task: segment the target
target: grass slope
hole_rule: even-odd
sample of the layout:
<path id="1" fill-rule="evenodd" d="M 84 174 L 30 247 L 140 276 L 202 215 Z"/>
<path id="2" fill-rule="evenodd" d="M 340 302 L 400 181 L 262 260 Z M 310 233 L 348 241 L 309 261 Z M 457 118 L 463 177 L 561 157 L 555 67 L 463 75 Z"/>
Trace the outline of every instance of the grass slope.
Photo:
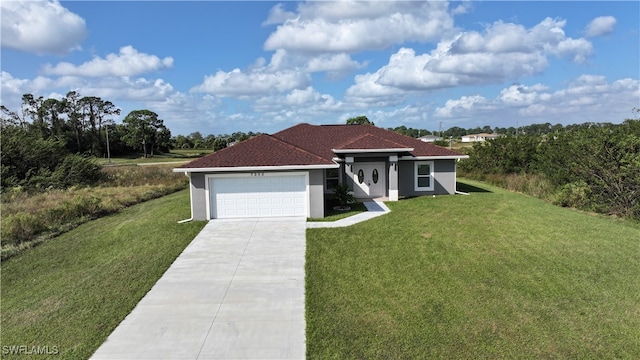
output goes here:
<path id="1" fill-rule="evenodd" d="M 308 359 L 518 358 L 640 358 L 640 228 L 638 224 L 598 217 L 551 205 L 540 200 L 470 181 L 464 188 L 474 192 L 469 196 L 423 197 L 388 203 L 392 213 L 348 228 L 336 229 L 309 229 L 307 235 L 306 296 Z"/>
<path id="2" fill-rule="evenodd" d="M 2 263 L 1 271 L 2 346 L 16 345 L 57 347 L 61 358 L 75 359 L 88 358 L 102 343 L 116 326 L 133 308 L 201 229 L 205 222 L 177 224 L 179 220 L 190 217 L 188 190 L 179 192 L 125 209 L 119 213 L 89 222 L 63 235 Z"/>

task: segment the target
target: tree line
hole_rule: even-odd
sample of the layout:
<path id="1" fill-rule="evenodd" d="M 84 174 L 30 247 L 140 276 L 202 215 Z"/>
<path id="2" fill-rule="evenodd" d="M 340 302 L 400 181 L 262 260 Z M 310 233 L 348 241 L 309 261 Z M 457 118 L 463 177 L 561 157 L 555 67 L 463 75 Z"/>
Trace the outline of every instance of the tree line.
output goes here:
<path id="1" fill-rule="evenodd" d="M 552 132 L 515 135 L 508 135 L 487 142 L 475 144 L 468 153 L 470 157 L 460 162 L 460 169 L 464 176 L 484 180 L 494 179 L 498 182 L 505 177 L 514 175 L 537 176 L 545 184 L 545 191 L 553 202 L 562 206 L 568 206 L 590 211 L 640 219 L 640 120 L 628 119 L 620 124 L 602 123 L 587 123 L 556 128 Z M 527 191 L 531 184 L 525 184 L 521 190 Z"/>
<path id="2" fill-rule="evenodd" d="M 157 114 L 149 110 L 133 110 L 123 119 L 122 124 L 115 124 L 113 118 L 122 112 L 110 101 L 93 96 L 81 96 L 77 91 L 69 91 L 63 99 L 37 97 L 31 94 L 23 95 L 20 109 L 12 110 L 0 105 L 0 139 L 2 143 L 1 182 L 2 189 L 13 187 L 20 187 L 28 189 L 39 189 L 51 187 L 63 188 L 78 184 L 92 184 L 100 180 L 102 174 L 99 166 L 92 159 L 96 157 L 116 156 L 139 152 L 146 156 L 153 155 L 155 151 L 168 151 L 171 143 L 171 133 Z"/>
<path id="3" fill-rule="evenodd" d="M 260 132 L 256 133 L 250 131 L 249 133 L 239 132 L 235 132 L 231 134 L 221 134 L 217 135 L 211 134 L 204 136 L 199 132 L 194 132 L 188 135 L 177 135 L 171 139 L 171 145 L 172 149 L 210 149 L 217 151 L 241 141 L 245 140 L 260 134 Z"/>
<path id="4" fill-rule="evenodd" d="M 407 136 L 416 138 L 427 135 L 433 135 L 440 136 L 446 139 L 451 138 L 458 139 L 465 135 L 483 133 L 493 133 L 503 135 L 541 135 L 553 133 L 564 128 L 564 126 L 560 124 L 543 123 L 545 124 L 532 124 L 519 127 L 492 127 L 488 125 L 481 127 L 465 128 L 454 126 L 443 131 L 431 131 L 426 129 L 408 128 L 404 125 L 387 129 Z"/>

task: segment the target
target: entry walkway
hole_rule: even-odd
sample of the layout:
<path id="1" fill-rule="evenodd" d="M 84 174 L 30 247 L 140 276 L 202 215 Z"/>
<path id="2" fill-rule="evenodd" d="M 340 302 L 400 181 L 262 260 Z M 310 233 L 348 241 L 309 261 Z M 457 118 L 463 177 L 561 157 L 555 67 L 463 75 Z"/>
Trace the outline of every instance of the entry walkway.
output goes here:
<path id="1" fill-rule="evenodd" d="M 376 200 L 372 200 L 363 202 L 368 211 L 357 214 L 346 218 L 331 222 L 307 222 L 307 228 L 326 228 L 345 227 L 383 215 L 391 211 L 382 201 Z"/>
<path id="2" fill-rule="evenodd" d="M 211 220 L 148 293 L 94 354 L 93 359 L 305 359 L 304 271 L 305 257 L 305 218 L 261 218 L 257 219 Z"/>

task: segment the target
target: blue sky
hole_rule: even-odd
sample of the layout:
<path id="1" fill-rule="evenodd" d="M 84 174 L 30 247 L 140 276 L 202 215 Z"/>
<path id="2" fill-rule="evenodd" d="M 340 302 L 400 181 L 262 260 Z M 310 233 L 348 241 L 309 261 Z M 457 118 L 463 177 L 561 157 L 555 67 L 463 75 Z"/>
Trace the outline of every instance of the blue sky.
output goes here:
<path id="1" fill-rule="evenodd" d="M 23 93 L 59 98 L 71 90 L 111 101 L 123 111 L 117 123 L 131 110 L 148 109 L 158 113 L 174 135 L 200 131 L 203 135 L 255 131 L 271 133 L 301 122 L 316 124 L 343 123 L 349 117 L 364 115 L 381 127 L 404 126 L 434 130 L 456 126 L 467 128 L 486 125 L 505 127 L 535 123 L 619 122 L 633 117 L 632 108 L 640 106 L 640 2 L 636 1 L 511 1 L 417 2 L 372 1 L 250 2 L 206 1 L 185 2 L 151 1 L 133 2 L 37 1 L 1 1 L 1 104 L 18 111 Z"/>

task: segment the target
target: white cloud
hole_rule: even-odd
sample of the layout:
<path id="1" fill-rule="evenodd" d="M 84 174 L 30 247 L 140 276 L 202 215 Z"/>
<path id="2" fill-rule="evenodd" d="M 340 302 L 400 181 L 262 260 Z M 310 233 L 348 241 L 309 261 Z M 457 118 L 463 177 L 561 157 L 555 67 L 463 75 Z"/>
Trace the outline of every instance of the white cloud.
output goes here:
<path id="1" fill-rule="evenodd" d="M 264 45 L 265 50 L 285 49 L 298 52 L 323 53 L 329 52 L 340 53 L 350 53 L 368 50 L 384 49 L 394 45 L 410 41 L 426 42 L 435 40 L 453 29 L 453 20 L 448 11 L 448 2 L 438 2 L 351 1 L 329 2 L 320 1 L 304 3 L 299 5 L 297 16 L 290 16 L 269 36 Z"/>
<path id="2" fill-rule="evenodd" d="M 541 84 L 537 84 L 533 86 L 529 87 L 525 85 L 515 84 L 507 88 L 502 90 L 498 98 L 503 104 L 511 106 L 526 106 L 534 104 L 536 101 L 541 100 L 539 92 L 547 90 L 547 87 Z"/>
<path id="3" fill-rule="evenodd" d="M 25 85 L 29 82 L 25 79 L 20 79 L 14 78 L 9 72 L 1 71 L 0 83 L 2 92 L 6 97 L 6 94 L 24 94 Z"/>
<path id="4" fill-rule="evenodd" d="M 585 36 L 589 37 L 593 37 L 607 34 L 612 33 L 617 22 L 616 18 L 612 16 L 602 16 L 594 19 L 589 23 L 585 29 Z"/>
<path id="5" fill-rule="evenodd" d="M 279 95 L 260 98 L 255 101 L 253 107 L 257 111 L 277 111 L 280 109 L 287 109 L 299 114 L 308 113 L 320 113 L 337 111 L 342 107 L 342 103 L 336 100 L 330 95 L 320 93 L 311 87 L 303 89 L 295 89 L 286 94 Z"/>
<path id="6" fill-rule="evenodd" d="M 167 57 L 161 59 L 156 56 L 138 52 L 136 49 L 129 45 L 121 48 L 118 54 L 111 53 L 104 58 L 95 57 L 92 60 L 77 66 L 67 62 L 61 62 L 54 66 L 49 64 L 45 65 L 43 71 L 47 74 L 65 76 L 100 77 L 111 76 L 133 76 L 149 72 L 170 68 L 173 66 L 173 57 Z"/>
<path id="7" fill-rule="evenodd" d="M 471 96 L 464 96 L 459 99 L 455 99 L 447 100 L 444 106 L 436 109 L 434 113 L 435 117 L 447 117 L 462 116 L 466 113 L 473 109 L 478 109 L 476 108 L 487 106 L 488 102 L 483 96 L 477 95 Z"/>
<path id="8" fill-rule="evenodd" d="M 519 25 L 499 21 L 486 27 L 483 33 L 472 31 L 459 34 L 451 40 L 442 40 L 429 54 L 416 54 L 414 50 L 409 48 L 402 48 L 390 57 L 388 64 L 379 69 L 375 72 L 357 76 L 354 85 L 346 91 L 348 96 L 373 97 L 375 102 L 379 97 L 408 92 L 429 91 L 444 88 L 498 83 L 540 73 L 548 66 L 547 58 L 551 55 L 565 57 L 577 62 L 583 62 L 593 53 L 592 45 L 584 39 L 567 38 L 562 29 L 566 21 L 547 18 L 531 29 L 527 29 Z"/>
<path id="9" fill-rule="evenodd" d="M 175 90 L 172 85 L 161 79 L 153 79 L 122 77 L 107 77 L 90 79 L 74 76 L 65 76 L 54 78 L 39 76 L 33 79 L 21 79 L 13 77 L 10 73 L 3 71 L 1 81 L 2 100 L 4 105 L 11 109 L 19 109 L 22 94 L 29 93 L 36 95 L 61 93 L 65 94 L 71 90 L 75 90 L 84 96 L 97 96 L 113 102 L 120 101 L 138 101 L 143 102 L 162 101 L 174 94 Z"/>
<path id="10" fill-rule="evenodd" d="M 163 99 L 156 101 L 151 101 L 144 103 L 147 107 L 157 113 L 164 120 L 165 124 L 171 131 L 173 135 L 183 134 L 186 135 L 196 130 L 201 131 L 203 135 L 213 134 L 217 134 L 225 132 L 222 128 L 230 124 L 225 124 L 226 120 L 222 112 L 221 100 L 210 94 L 185 94 L 180 92 L 176 92 Z"/>
<path id="11" fill-rule="evenodd" d="M 293 12 L 289 12 L 285 10 L 282 4 L 276 4 L 270 11 L 267 20 L 263 21 L 263 26 L 268 25 L 279 24 L 291 19 L 293 19 L 297 16 Z"/>
<path id="12" fill-rule="evenodd" d="M 306 71 L 313 73 L 314 72 L 327 72 L 329 79 L 335 79 L 341 78 L 357 69 L 364 67 L 364 64 L 359 63 L 346 54 L 335 54 L 333 55 L 330 54 L 313 57 L 307 61 Z"/>
<path id="13" fill-rule="evenodd" d="M 531 86 L 521 85 L 512 85 L 502 90 L 495 99 L 489 99 L 479 95 L 467 96 L 449 100 L 442 106 L 435 109 L 433 114 L 434 118 L 449 119 L 463 122 L 467 119 L 488 119 L 487 122 L 494 126 L 514 126 L 520 124 L 554 122 L 560 122 L 564 124 L 591 122 L 618 122 L 628 117 L 630 110 L 637 105 L 637 100 L 640 96 L 640 80 L 629 78 L 608 82 L 605 77 L 597 75 L 582 75 L 576 79 L 565 88 L 553 91 L 543 84 L 536 84 Z"/>
<path id="14" fill-rule="evenodd" d="M 63 7 L 57 0 L 51 1 L 0 1 L 1 23 L 1 46 L 38 54 L 51 54 L 62 55 L 74 50 L 80 49 L 80 44 L 86 36 L 87 32 L 84 19 Z"/>
<path id="15" fill-rule="evenodd" d="M 279 50 L 272 56 L 271 61 L 268 65 L 264 65 L 264 61 L 258 61 L 250 68 L 244 71 L 237 68 L 229 72 L 219 71 L 212 75 L 208 75 L 204 77 L 203 83 L 192 88 L 190 92 L 197 92 L 210 93 L 220 97 L 231 97 L 244 98 L 262 96 L 305 88 L 311 84 L 311 76 L 305 71 L 295 66 L 294 59 L 287 57 L 287 51 Z"/>
<path id="16" fill-rule="evenodd" d="M 377 82 L 378 74 L 372 74 L 368 73 L 355 76 L 355 84 L 348 88 L 345 94 L 345 99 L 354 106 L 364 108 L 375 106 L 394 106 L 402 104 L 405 100 L 406 92 L 394 87 L 383 85 Z"/>
<path id="17" fill-rule="evenodd" d="M 221 97 L 239 97 L 239 98 L 263 95 L 276 92 L 282 92 L 305 86 L 311 83 L 308 74 L 298 71 L 280 71 L 272 73 L 256 70 L 246 73 L 237 68 L 229 72 L 219 71 L 216 74 L 205 76 L 203 83 L 191 89 L 192 92 L 201 92 L 214 94 Z"/>
<path id="18" fill-rule="evenodd" d="M 112 101 L 116 100 L 133 101 L 157 101 L 165 99 L 169 96 L 174 93 L 173 87 L 168 83 L 161 79 L 152 79 L 121 77 L 117 78 L 113 77 L 111 78 L 105 78 L 98 81 L 85 82 L 81 88 L 81 94 L 97 94 L 99 96 Z"/>

